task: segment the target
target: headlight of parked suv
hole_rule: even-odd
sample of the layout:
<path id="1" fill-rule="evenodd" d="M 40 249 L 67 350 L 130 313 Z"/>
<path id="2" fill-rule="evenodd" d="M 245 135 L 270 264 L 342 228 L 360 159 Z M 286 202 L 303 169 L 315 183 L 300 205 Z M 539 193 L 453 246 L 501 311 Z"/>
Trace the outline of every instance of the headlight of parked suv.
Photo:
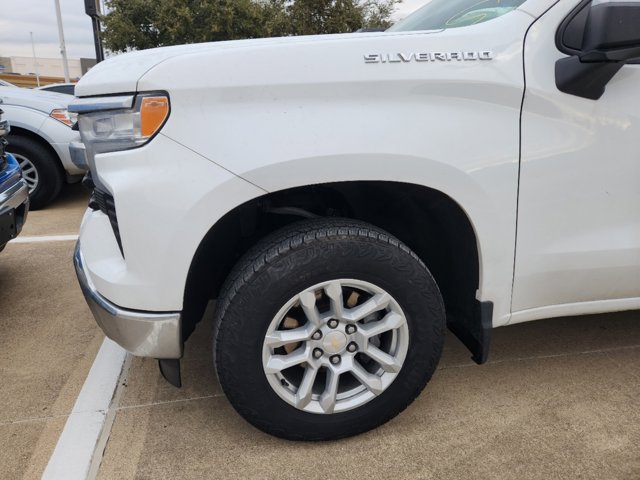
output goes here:
<path id="1" fill-rule="evenodd" d="M 50 116 L 56 120 L 70 127 L 74 127 L 73 126 L 77 120 L 77 114 L 69 112 L 67 109 L 55 109 L 51 111 Z"/>
<path id="2" fill-rule="evenodd" d="M 93 154 L 125 150 L 141 146 L 148 142 L 162 127 L 170 113 L 169 96 L 156 94 L 142 94 L 136 96 L 133 107 L 128 109 L 100 110 L 81 114 L 77 119 L 82 140 L 87 148 L 92 150 Z"/>

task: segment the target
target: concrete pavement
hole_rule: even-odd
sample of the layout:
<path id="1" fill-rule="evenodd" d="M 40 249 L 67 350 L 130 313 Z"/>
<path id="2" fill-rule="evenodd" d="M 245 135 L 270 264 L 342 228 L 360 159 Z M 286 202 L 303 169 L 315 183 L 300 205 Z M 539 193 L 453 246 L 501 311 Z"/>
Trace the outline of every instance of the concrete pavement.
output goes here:
<path id="1" fill-rule="evenodd" d="M 216 382 L 210 358 L 210 324 L 200 325 L 193 342 L 188 345 L 184 364 L 185 390 L 174 389 L 160 378 L 155 361 L 135 358 L 99 474 L 99 479 L 205 478 L 236 479 L 458 479 L 462 478 L 489 479 L 640 479 L 640 313 L 629 313 L 544 321 L 496 330 L 491 362 L 483 367 L 475 366 L 460 343 L 450 334 L 443 360 L 432 382 L 412 406 L 384 427 L 354 438 L 329 443 L 294 443 L 273 438 L 251 427 L 232 410 Z"/>
<path id="2" fill-rule="evenodd" d="M 80 223 L 87 207 L 89 192 L 79 184 L 65 186 L 58 198 L 47 208 L 42 210 L 29 212 L 28 219 L 19 238 L 25 236 L 78 234 Z"/>
<path id="3" fill-rule="evenodd" d="M 96 326 L 78 288 L 71 261 L 74 243 L 68 241 L 51 243 L 11 244 L 0 254 L 0 375 L 2 382 L 0 394 L 0 479 L 26 478 L 39 478 L 47 463 L 103 338 L 102 334 Z M 76 187 L 65 190 L 61 199 L 48 209 L 30 214 L 23 235 L 66 234 L 77 233 L 81 214 L 86 207 L 87 194 Z"/>

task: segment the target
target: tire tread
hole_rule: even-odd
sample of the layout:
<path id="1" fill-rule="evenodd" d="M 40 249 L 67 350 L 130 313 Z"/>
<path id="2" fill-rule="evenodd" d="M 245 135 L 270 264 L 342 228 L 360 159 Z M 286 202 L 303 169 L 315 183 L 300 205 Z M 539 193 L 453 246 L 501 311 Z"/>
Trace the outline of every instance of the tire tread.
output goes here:
<path id="1" fill-rule="evenodd" d="M 434 279 L 420 258 L 401 241 L 377 227 L 358 220 L 339 218 L 325 218 L 302 221 L 288 226 L 266 237 L 247 252 L 231 271 L 221 290 L 214 320 L 214 359 L 216 370 L 225 391 L 229 395 L 229 385 L 234 382 L 233 372 L 224 370 L 224 363 L 232 366 L 234 362 L 220 362 L 217 353 L 226 334 L 234 334 L 223 330 L 231 330 L 223 321 L 227 312 L 243 289 L 258 273 L 291 251 L 318 242 L 330 242 L 338 238 L 362 239 L 371 242 L 386 244 L 399 250 L 408 255 L 424 269 L 435 287 L 434 296 L 437 300 L 437 312 L 432 312 L 437 319 L 444 310 L 443 301 Z M 431 377 L 441 356 L 442 342 L 431 353 L 422 372 L 415 372 L 417 387 L 407 397 L 407 401 L 377 418 L 376 425 L 381 425 L 396 416 L 415 400 Z M 239 413 L 256 426 L 277 436 L 293 440 L 324 440 L 328 438 L 323 435 L 314 436 L 306 432 L 300 434 L 279 428 L 277 424 L 265 419 L 257 420 L 250 410 L 234 404 Z M 437 338 L 443 338 L 445 331 L 445 321 L 434 323 L 433 335 Z M 330 436 L 331 439 L 346 437 L 370 429 L 365 428 Z M 232 391 L 241 386 L 231 386 Z"/>

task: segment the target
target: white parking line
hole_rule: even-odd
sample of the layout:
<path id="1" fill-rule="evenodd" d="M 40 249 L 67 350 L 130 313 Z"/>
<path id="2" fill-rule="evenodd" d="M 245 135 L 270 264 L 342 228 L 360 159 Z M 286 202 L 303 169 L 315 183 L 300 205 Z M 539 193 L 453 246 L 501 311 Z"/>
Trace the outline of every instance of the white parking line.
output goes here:
<path id="1" fill-rule="evenodd" d="M 96 477 L 104 449 L 113 423 L 121 392 L 121 380 L 127 373 L 130 363 L 130 354 L 106 337 L 92 366 L 42 477 L 45 480 L 79 480 L 92 479 Z"/>
<path id="2" fill-rule="evenodd" d="M 33 243 L 46 242 L 69 241 L 74 241 L 78 240 L 79 236 L 77 235 L 63 235 L 41 236 L 19 236 L 11 241 L 12 244 L 21 243 Z"/>

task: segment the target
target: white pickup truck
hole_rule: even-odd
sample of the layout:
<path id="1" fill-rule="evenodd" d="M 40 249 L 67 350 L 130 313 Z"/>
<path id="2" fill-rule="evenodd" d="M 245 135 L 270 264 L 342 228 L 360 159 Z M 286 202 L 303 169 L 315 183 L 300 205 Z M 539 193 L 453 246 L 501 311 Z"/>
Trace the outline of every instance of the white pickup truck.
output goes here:
<path id="1" fill-rule="evenodd" d="M 96 66 L 78 83 L 72 111 L 77 112 L 95 189 L 83 222 L 75 259 L 79 281 L 95 317 L 108 336 L 134 354 L 159 359 L 163 376 L 179 386 L 182 349 L 211 299 L 217 299 L 212 348 L 220 383 L 235 409 L 257 428 L 288 439 L 334 439 L 377 427 L 403 410 L 423 389 L 439 362 L 446 326 L 463 341 L 479 364 L 487 360 L 492 328 L 541 318 L 640 309 L 640 65 L 640 1 L 583 0 L 434 0 L 387 32 L 242 41 L 172 47 L 125 54 Z"/>

